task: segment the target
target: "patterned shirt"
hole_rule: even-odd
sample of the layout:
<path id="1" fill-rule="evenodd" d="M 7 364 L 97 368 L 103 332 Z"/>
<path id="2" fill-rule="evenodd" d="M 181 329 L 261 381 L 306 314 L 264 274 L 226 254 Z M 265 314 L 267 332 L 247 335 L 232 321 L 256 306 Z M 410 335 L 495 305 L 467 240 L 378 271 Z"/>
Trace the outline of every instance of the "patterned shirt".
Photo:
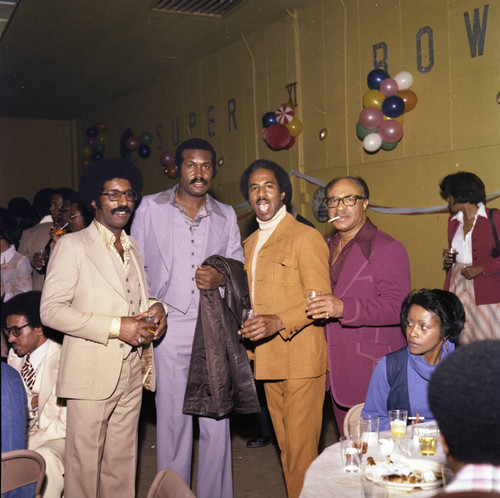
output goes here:
<path id="1" fill-rule="evenodd" d="M 449 493 L 471 491 L 494 492 L 500 493 L 500 466 L 496 466 L 489 464 L 466 464 L 463 468 L 459 470 L 454 479 L 450 484 L 446 486 L 445 493 Z"/>

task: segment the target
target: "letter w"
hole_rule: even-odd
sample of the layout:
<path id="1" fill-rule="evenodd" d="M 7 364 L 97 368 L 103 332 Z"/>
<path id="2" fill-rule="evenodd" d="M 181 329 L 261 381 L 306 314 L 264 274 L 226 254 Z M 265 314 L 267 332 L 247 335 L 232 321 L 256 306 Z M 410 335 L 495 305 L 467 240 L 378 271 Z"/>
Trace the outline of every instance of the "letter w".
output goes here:
<path id="1" fill-rule="evenodd" d="M 482 56 L 484 52 L 489 8 L 489 4 L 484 5 L 483 18 L 483 23 L 481 27 L 480 13 L 479 8 L 474 9 L 473 18 L 473 27 L 471 27 L 470 16 L 469 12 L 464 12 L 464 18 L 466 26 L 470 49 L 472 58 L 476 57 L 476 55 Z"/>

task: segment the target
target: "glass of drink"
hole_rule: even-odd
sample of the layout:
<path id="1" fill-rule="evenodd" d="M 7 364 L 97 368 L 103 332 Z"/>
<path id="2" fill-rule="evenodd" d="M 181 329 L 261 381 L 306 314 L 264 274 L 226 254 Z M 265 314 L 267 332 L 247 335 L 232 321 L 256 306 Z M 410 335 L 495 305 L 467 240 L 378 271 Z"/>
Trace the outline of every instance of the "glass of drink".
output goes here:
<path id="1" fill-rule="evenodd" d="M 393 438 L 406 437 L 407 424 L 407 420 L 408 414 L 407 410 L 389 410 L 388 412 L 391 430 L 391 434 Z"/>
<path id="2" fill-rule="evenodd" d="M 259 314 L 253 310 L 248 308 L 244 308 L 243 310 L 242 308 L 242 319 L 241 324 L 242 324 L 246 321 L 252 318 L 254 318 Z"/>
<path id="3" fill-rule="evenodd" d="M 352 440 L 348 437 L 340 437 L 340 445 L 343 468 L 344 472 L 353 473 L 360 472 L 361 468 L 362 452 L 360 447 L 355 447 Z"/>
<path id="4" fill-rule="evenodd" d="M 376 448 L 378 444 L 379 434 L 379 430 L 380 420 L 378 416 L 372 415 L 361 416 L 361 420 L 367 423 L 366 430 L 363 435 L 363 441 L 367 441 L 368 447 Z"/>
<path id="5" fill-rule="evenodd" d="M 312 298 L 319 296 L 321 293 L 320 291 L 314 290 L 307 290 L 303 292 L 306 299 L 306 305 L 309 305 Z"/>
<path id="6" fill-rule="evenodd" d="M 157 333 L 156 332 L 157 326 L 155 322 L 155 318 L 154 314 L 151 313 L 149 314 L 142 319 L 150 323 L 146 328 L 147 331 L 153 334 Z"/>
<path id="7" fill-rule="evenodd" d="M 414 430 L 416 435 L 418 436 L 418 440 L 420 449 L 420 454 L 424 456 L 435 456 L 437 449 L 438 431 L 438 427 L 416 427 Z"/>
<path id="8" fill-rule="evenodd" d="M 349 422 L 348 427 L 349 434 L 348 435 L 352 442 L 353 446 L 362 449 L 362 454 L 366 454 L 368 447 L 368 442 L 365 436 L 367 432 L 368 425 L 366 421 L 360 419 L 355 421 Z"/>

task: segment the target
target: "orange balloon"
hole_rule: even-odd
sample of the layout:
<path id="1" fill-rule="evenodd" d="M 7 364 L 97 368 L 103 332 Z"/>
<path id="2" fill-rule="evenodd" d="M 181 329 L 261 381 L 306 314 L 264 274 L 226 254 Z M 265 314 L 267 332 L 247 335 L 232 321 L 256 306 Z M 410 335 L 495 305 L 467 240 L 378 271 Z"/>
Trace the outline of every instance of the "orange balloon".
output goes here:
<path id="1" fill-rule="evenodd" d="M 84 146 L 83 149 L 83 154 L 84 158 L 90 158 L 92 154 L 92 148 L 89 146 Z"/>
<path id="2" fill-rule="evenodd" d="M 106 134 L 102 133 L 99 133 L 97 137 L 97 143 L 104 145 L 105 144 L 107 139 Z"/>
<path id="3" fill-rule="evenodd" d="M 298 118 L 294 118 L 291 122 L 285 124 L 285 126 L 289 131 L 291 136 L 294 137 L 298 136 L 302 131 L 303 127 L 302 123 Z"/>
<path id="4" fill-rule="evenodd" d="M 379 90 L 372 89 L 367 91 L 363 97 L 363 107 L 376 107 L 381 109 L 383 101 L 384 101 L 385 97 Z"/>
<path id="5" fill-rule="evenodd" d="M 176 178 L 176 166 L 175 164 L 171 164 L 170 166 L 169 164 L 165 170 L 165 172 L 169 178 L 174 179 Z"/>
<path id="6" fill-rule="evenodd" d="M 383 120 L 385 121 L 391 119 L 400 122 L 402 125 L 404 122 L 404 113 L 394 118 L 391 118 L 385 115 L 383 116 Z"/>
<path id="7" fill-rule="evenodd" d="M 417 102 L 417 97 L 415 93 L 411 90 L 407 89 L 403 90 L 398 91 L 396 95 L 403 99 L 405 106 L 405 111 L 403 112 L 408 112 L 412 110 L 416 106 Z"/>

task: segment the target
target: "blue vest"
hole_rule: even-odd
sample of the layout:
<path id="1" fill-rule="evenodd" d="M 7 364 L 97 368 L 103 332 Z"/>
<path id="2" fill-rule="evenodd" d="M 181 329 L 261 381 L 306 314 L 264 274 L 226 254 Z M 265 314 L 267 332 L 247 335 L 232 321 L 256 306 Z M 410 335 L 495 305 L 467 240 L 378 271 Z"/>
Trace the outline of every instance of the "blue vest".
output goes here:
<path id="1" fill-rule="evenodd" d="M 408 388 L 408 375 L 407 371 L 408 363 L 408 355 L 407 348 L 406 346 L 396 351 L 386 355 L 386 372 L 387 378 L 390 388 L 390 390 L 387 402 L 387 410 L 397 409 L 406 410 L 408 411 L 408 416 L 411 417 L 411 411 Z"/>

